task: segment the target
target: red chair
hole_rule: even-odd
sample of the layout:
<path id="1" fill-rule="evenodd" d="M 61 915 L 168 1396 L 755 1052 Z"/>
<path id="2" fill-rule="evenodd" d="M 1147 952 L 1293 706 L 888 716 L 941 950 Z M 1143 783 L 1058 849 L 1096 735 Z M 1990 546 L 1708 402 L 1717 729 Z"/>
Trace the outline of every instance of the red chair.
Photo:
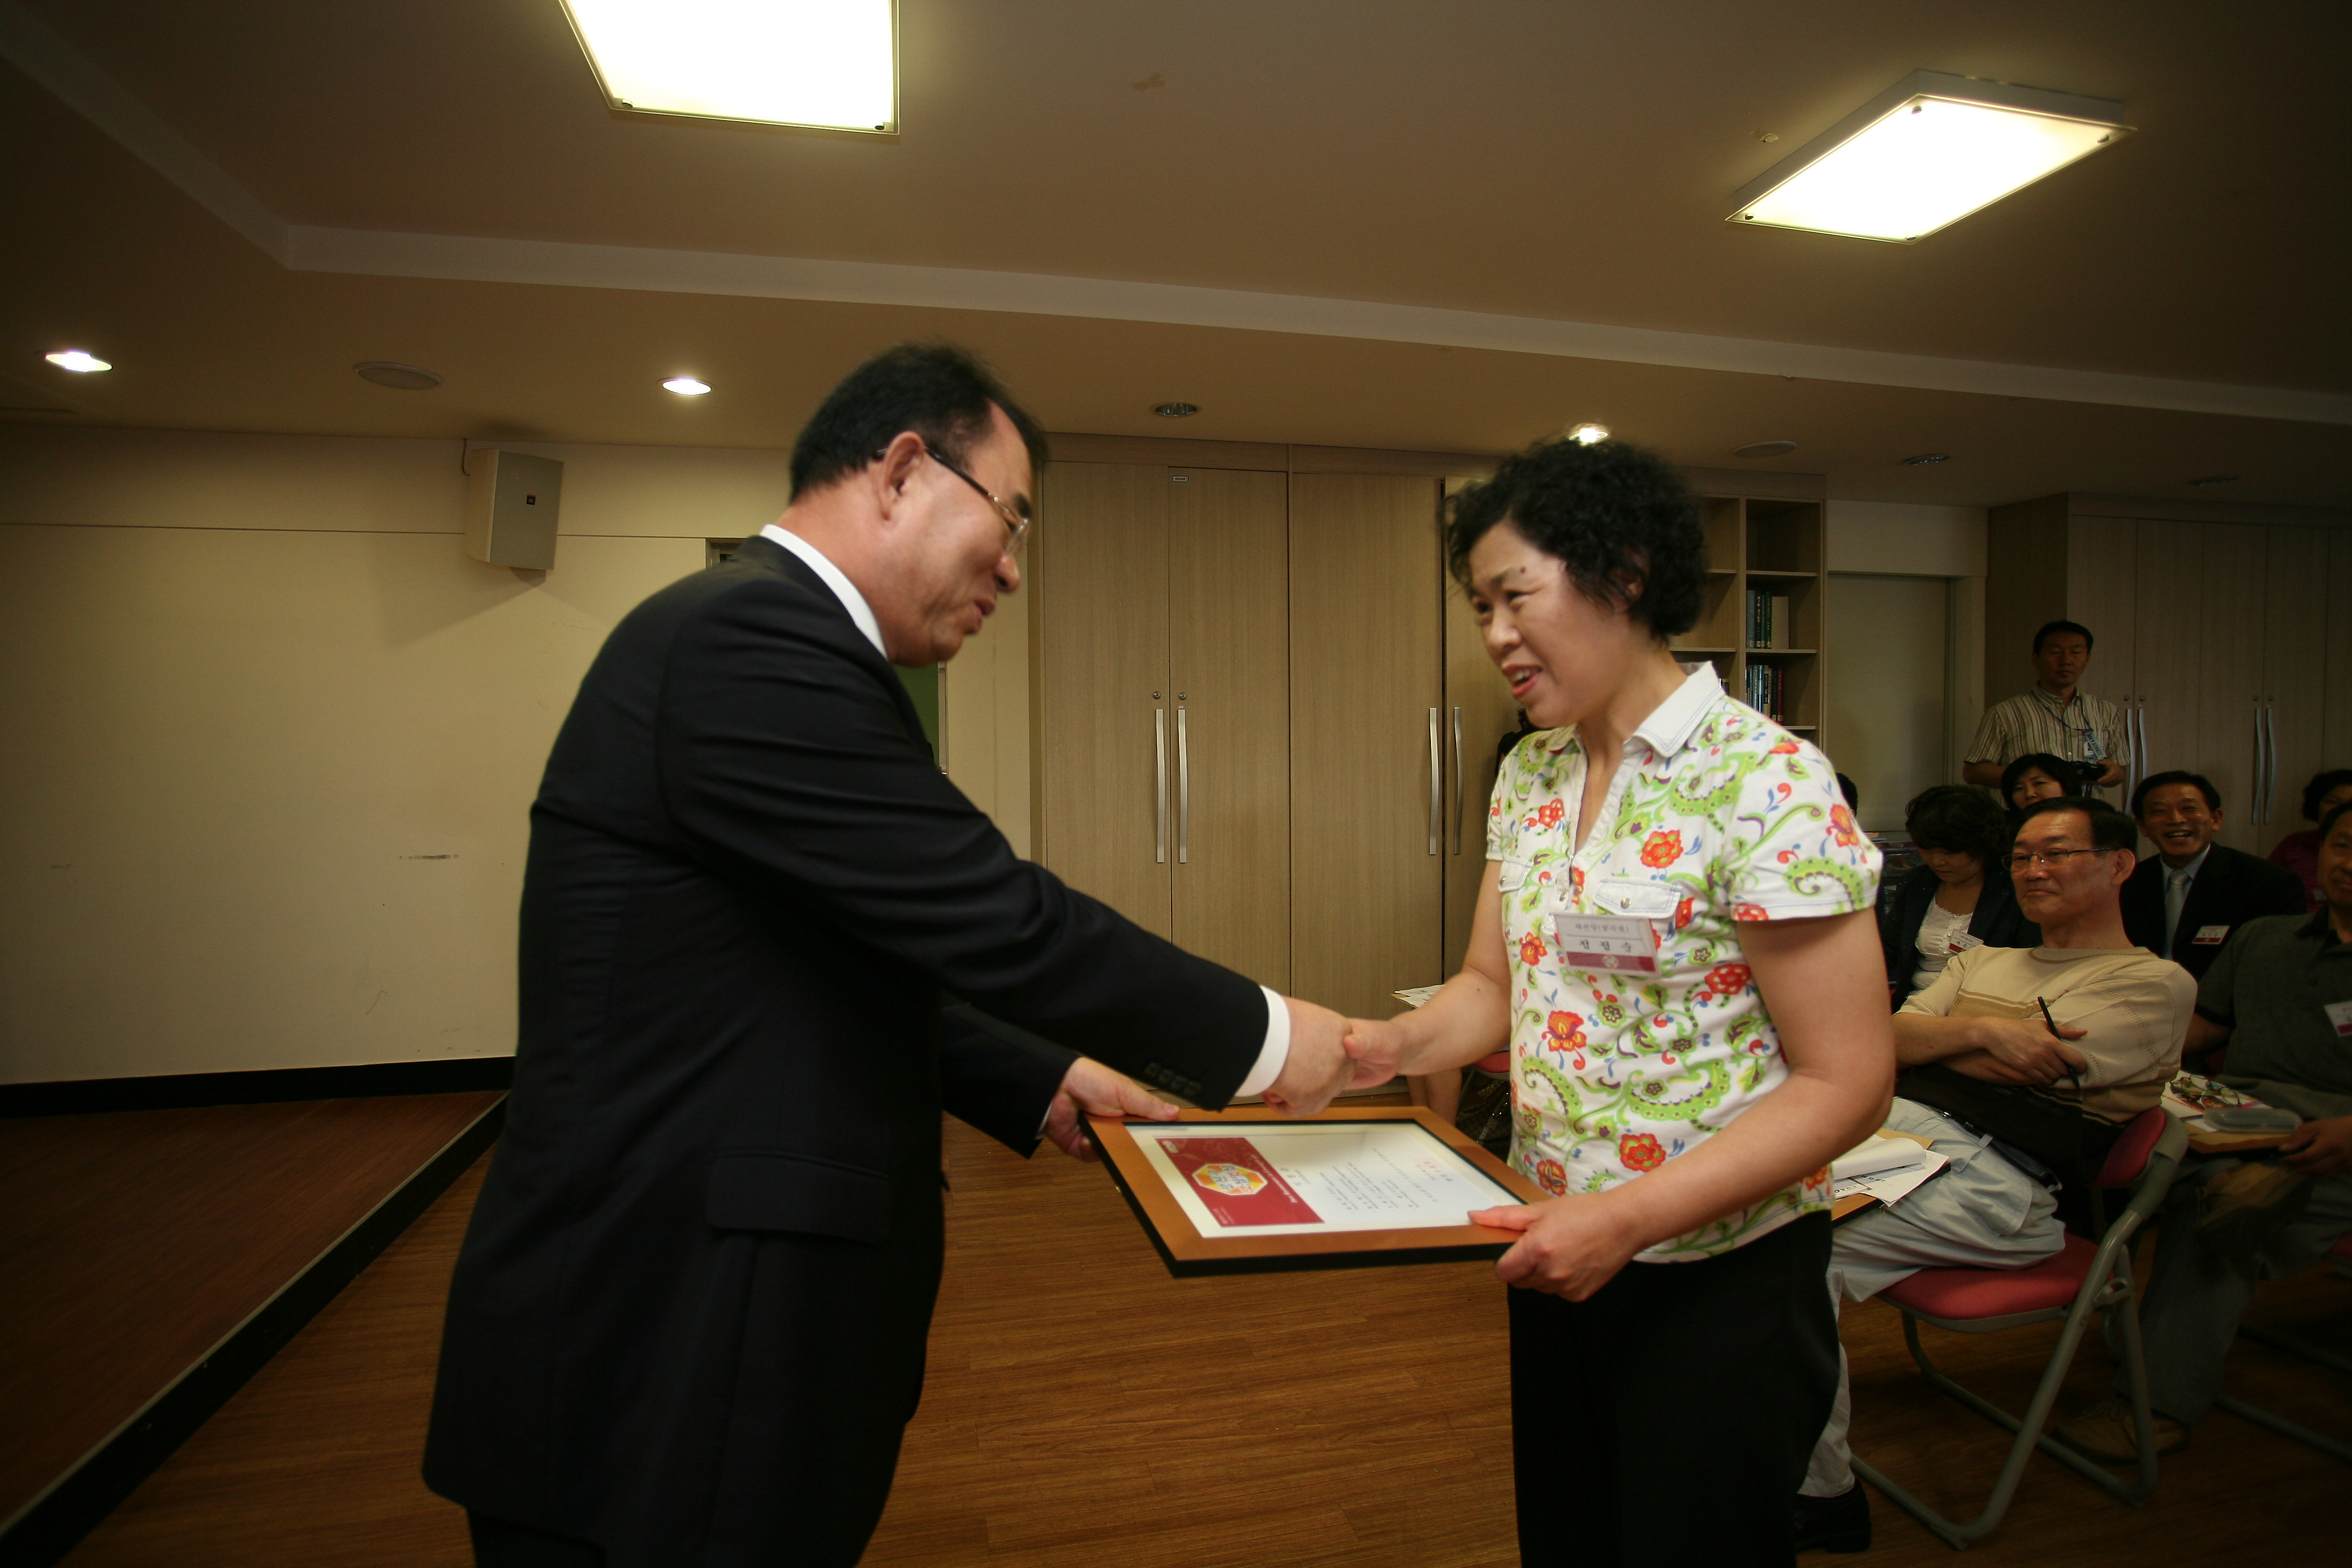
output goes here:
<path id="1" fill-rule="evenodd" d="M 2347 1464 L 2352 1464 L 2352 1446 L 2224 1393 L 2215 1400 L 2219 1407 L 2249 1421 L 2314 1447 Z M 2238 1336 L 2294 1354 L 2347 1374 L 2352 1374 L 2352 1359 L 2340 1351 L 2311 1343 L 2299 1338 L 2242 1325 Z M 2352 1233 L 2340 1237 L 2327 1256 L 2340 1272 L 2352 1273 Z"/>
<path id="2" fill-rule="evenodd" d="M 2155 1490 L 2158 1469 L 2129 1252 L 2131 1237 L 2160 1208 L 2188 1145 L 2187 1130 L 2159 1108 L 2150 1108 L 2125 1127 L 2095 1182 L 2101 1189 L 2130 1189 L 2129 1202 L 2095 1245 L 2068 1233 L 2058 1254 L 2025 1269 L 1932 1268 L 1920 1270 L 1881 1295 L 1902 1310 L 1906 1343 L 1930 1384 L 2016 1436 L 1987 1505 L 1975 1520 L 1964 1524 L 1946 1518 L 1857 1458 L 1854 1471 L 1957 1550 L 1997 1529 L 2012 1500 L 2029 1458 L 2036 1447 L 2089 1479 L 2119 1500 L 2136 1506 Z M 2120 1328 L 2122 1358 L 2137 1428 L 2138 1479 L 2126 1484 L 2092 1461 L 2043 1435 L 2058 1393 L 2093 1315 L 2102 1310 Z M 1919 1339 L 1919 1321 L 1961 1334 L 1992 1332 L 2062 1319 L 2066 1325 L 2023 1417 L 2013 1416 L 1958 1384 L 1933 1365 Z"/>

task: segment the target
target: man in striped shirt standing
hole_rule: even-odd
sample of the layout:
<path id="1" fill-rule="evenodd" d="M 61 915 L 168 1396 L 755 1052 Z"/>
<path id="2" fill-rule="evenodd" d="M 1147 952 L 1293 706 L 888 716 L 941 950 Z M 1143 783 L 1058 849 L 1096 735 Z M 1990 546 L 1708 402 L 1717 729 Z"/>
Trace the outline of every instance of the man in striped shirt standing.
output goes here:
<path id="1" fill-rule="evenodd" d="M 1984 714 L 1964 759 L 1962 781 L 1971 785 L 1998 788 L 2007 763 L 2018 756 L 2039 752 L 2099 766 L 2096 785 L 2118 785 L 2126 776 L 2119 760 L 2126 751 L 2121 712 L 2113 702 L 2078 691 L 2079 681 L 2090 660 L 2094 639 L 2086 626 L 2061 619 L 2043 625 L 2036 633 L 2032 650 L 2038 678 L 2034 687 L 1991 706 Z"/>

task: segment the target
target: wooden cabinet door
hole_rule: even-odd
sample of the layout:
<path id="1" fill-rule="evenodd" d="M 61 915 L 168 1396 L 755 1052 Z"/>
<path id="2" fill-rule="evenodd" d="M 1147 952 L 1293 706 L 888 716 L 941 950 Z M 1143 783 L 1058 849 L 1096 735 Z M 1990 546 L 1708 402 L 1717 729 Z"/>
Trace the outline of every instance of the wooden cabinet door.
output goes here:
<path id="1" fill-rule="evenodd" d="M 1488 656 L 1473 610 L 1460 587 L 1449 580 L 1444 583 L 1444 634 L 1445 666 L 1446 815 L 1443 849 L 1444 889 L 1443 960 L 1449 974 L 1463 963 L 1486 862 L 1486 836 L 1500 740 L 1517 730 L 1518 714 L 1503 678 Z"/>
<path id="2" fill-rule="evenodd" d="M 2284 837 L 2309 826 L 2300 816 L 2302 789 L 2312 775 L 2328 764 L 2323 741 L 2329 672 L 2328 530 L 2275 526 L 2265 529 L 2265 586 L 2261 618 L 2263 640 L 2262 678 L 2267 791 L 2266 798 L 2253 799 L 2253 841 L 2247 847 L 2264 855 Z M 2352 606 L 2337 601 L 2337 616 L 2352 615 Z"/>
<path id="3" fill-rule="evenodd" d="M 2076 516 L 2067 524 L 2066 615 L 2090 628 L 2095 639 L 2093 655 L 2081 684 L 2082 690 L 2114 702 L 2126 715 L 2129 753 L 2119 759 L 2126 773 L 2122 787 L 2108 793 L 2126 805 L 2138 775 L 2136 709 L 2141 698 L 2137 666 L 2137 525 L 2129 520 Z"/>
<path id="4" fill-rule="evenodd" d="M 2197 767 L 2200 755 L 2200 663 L 2204 606 L 2201 524 L 2192 522 L 2145 521 L 2137 525 L 2134 578 L 2137 584 L 2132 680 L 2140 700 L 2145 772 Z"/>
<path id="5" fill-rule="evenodd" d="M 1293 983 L 1297 994 L 1354 1016 L 1386 1016 L 1397 1010 L 1391 991 L 1444 978 L 1441 608 L 1437 479 L 1368 475 L 1293 475 L 1291 482 L 1290 661 L 1292 741 Z"/>
<path id="6" fill-rule="evenodd" d="M 2323 767 L 2352 766 L 2352 530 L 2333 529 L 2326 531 L 2328 567 L 2326 637 L 2322 736 Z"/>
<path id="7" fill-rule="evenodd" d="M 2223 826 L 2217 841 L 2242 850 L 2252 850 L 2258 835 L 2254 785 L 2263 760 L 2261 713 L 2264 631 L 2265 550 L 2269 530 L 2256 525 L 2210 523 L 2200 525 L 2201 621 L 2194 654 L 2199 668 L 2199 742 L 2191 767 L 2215 783 L 2223 801 Z"/>
<path id="8" fill-rule="evenodd" d="M 1283 992 L 1290 985 L 1289 664 L 1286 476 L 1279 472 L 1194 469 L 1166 472 L 1174 812 L 1171 856 L 1174 939 L 1179 945 Z"/>
<path id="9" fill-rule="evenodd" d="M 1045 470 L 1032 565 L 1036 580 L 1034 645 L 1038 805 L 1036 858 L 1066 880 L 1160 936 L 1171 936 L 1173 714 L 1169 674 L 1168 514 L 1169 470 L 1160 466 L 1055 462 Z"/>

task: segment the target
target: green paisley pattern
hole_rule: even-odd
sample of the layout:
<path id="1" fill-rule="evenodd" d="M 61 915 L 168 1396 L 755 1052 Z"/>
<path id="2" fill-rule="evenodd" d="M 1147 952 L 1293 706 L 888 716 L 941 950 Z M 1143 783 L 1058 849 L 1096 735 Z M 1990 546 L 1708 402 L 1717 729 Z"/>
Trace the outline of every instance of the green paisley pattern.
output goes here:
<path id="1" fill-rule="evenodd" d="M 1881 860 L 1836 792 L 1832 766 L 1816 748 L 1725 694 L 1710 666 L 1701 665 L 1635 735 L 1600 823 L 1579 853 L 1571 846 L 1586 761 L 1573 728 L 1529 735 L 1503 763 L 1489 809 L 1488 857 L 1503 863 L 1503 915 L 1514 987 L 1514 1164 L 1549 1193 L 1599 1194 L 1692 1150 L 1787 1079 L 1777 1035 L 1748 973 L 1738 934 L 1740 921 L 1826 916 L 1871 907 Z M 1562 968 L 1551 922 L 1560 913 L 1620 913 L 1632 898 L 1661 938 L 1656 975 Z M 1688 1260 L 1720 1254 L 1830 1203 L 1827 1171 L 1643 1253 L 1648 1261 Z"/>

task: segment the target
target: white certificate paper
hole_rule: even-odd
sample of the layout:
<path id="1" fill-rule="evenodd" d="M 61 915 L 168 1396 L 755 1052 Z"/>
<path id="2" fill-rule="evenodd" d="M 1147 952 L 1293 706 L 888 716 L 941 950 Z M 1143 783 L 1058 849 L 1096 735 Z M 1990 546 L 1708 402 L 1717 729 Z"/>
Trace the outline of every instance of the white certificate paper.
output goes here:
<path id="1" fill-rule="evenodd" d="M 1461 1226 L 1471 1211 L 1521 1202 L 1412 1121 L 1128 1125 L 1150 1165 L 1203 1237 L 1240 1237 Z"/>

